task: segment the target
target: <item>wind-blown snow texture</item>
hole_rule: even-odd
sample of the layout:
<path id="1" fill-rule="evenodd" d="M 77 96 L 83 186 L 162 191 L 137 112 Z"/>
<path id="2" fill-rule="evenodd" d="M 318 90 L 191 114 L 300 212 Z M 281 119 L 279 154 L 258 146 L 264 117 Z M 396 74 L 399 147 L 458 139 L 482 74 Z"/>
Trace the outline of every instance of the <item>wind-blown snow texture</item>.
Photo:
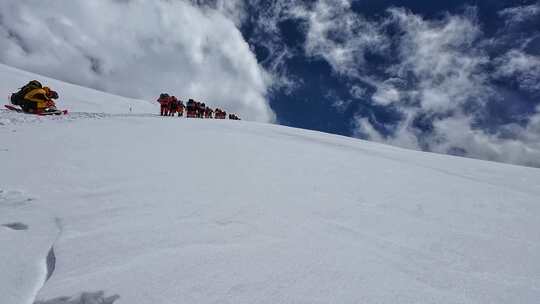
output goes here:
<path id="1" fill-rule="evenodd" d="M 326 134 L 271 125 L 231 121 L 191 120 L 144 115 L 78 113 L 65 117 L 37 117 L 0 111 L 0 265 L 0 303 L 113 303 L 118 304 L 207 303 L 538 303 L 540 290 L 540 170 L 535 169 L 412 151 Z M 91 104 L 105 113 L 122 112 L 123 99 L 107 95 L 99 101 L 86 96 L 88 90 L 69 86 L 73 108 Z M 55 259 L 53 275 L 47 280 L 47 256 L 53 247 Z M 18 71 L 0 66 L 1 82 L 10 83 L 9 75 Z M 13 222 L 27 230 L 8 228 Z"/>

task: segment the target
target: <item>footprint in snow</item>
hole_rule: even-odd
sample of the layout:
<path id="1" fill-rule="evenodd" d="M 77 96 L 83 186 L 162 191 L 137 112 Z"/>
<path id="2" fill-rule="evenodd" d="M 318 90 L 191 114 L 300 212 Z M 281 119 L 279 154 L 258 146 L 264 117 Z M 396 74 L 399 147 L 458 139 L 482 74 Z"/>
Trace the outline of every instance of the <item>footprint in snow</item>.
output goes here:
<path id="1" fill-rule="evenodd" d="M 17 230 L 19 231 L 24 230 L 28 230 L 28 225 L 25 224 L 20 222 L 15 222 L 11 223 L 3 224 L 2 226 L 9 228 L 13 230 Z"/>
<path id="2" fill-rule="evenodd" d="M 51 248 L 48 253 L 46 259 L 47 273 L 46 280 L 44 281 L 48 281 L 52 275 L 55 269 L 56 265 L 56 257 L 54 251 L 54 247 L 51 247 Z"/>
<path id="3" fill-rule="evenodd" d="M 105 298 L 105 294 L 102 290 L 97 292 L 85 292 L 77 296 L 73 297 L 61 297 L 43 301 L 37 301 L 33 304 L 112 304 L 121 297 L 117 295 L 106 297 Z"/>

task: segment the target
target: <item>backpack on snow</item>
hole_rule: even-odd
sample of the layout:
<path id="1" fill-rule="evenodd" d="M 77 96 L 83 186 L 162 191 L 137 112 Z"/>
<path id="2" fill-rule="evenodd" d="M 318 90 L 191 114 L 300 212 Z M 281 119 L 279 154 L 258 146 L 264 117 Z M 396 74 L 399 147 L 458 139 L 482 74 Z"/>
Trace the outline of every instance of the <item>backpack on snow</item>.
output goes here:
<path id="1" fill-rule="evenodd" d="M 11 103 L 14 105 L 22 105 L 24 100 L 24 96 L 29 92 L 30 92 L 31 90 L 43 88 L 40 82 L 36 80 L 33 80 L 21 88 L 18 92 L 12 94 L 10 100 L 11 98 Z"/>

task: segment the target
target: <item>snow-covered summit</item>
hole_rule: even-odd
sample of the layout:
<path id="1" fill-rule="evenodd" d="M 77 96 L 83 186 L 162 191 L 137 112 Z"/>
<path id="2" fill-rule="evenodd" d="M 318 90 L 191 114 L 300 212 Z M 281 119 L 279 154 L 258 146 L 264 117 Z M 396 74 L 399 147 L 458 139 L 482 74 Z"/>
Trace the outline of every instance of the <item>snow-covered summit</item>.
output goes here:
<path id="1" fill-rule="evenodd" d="M 540 170 L 482 161 L 418 152 L 332 135 L 272 125 L 235 121 L 200 120 L 128 114 L 126 99 L 50 80 L 66 97 L 65 107 L 77 113 L 64 117 L 39 117 L 0 111 L 0 213 L 0 303 L 72 304 L 77 303 L 151 304 L 170 303 L 537 303 L 540 291 Z M 12 90 L 34 76 L 0 65 L 1 92 Z M 155 113 L 155 106 L 149 103 L 147 113 Z M 134 105 L 148 106 L 140 101 L 132 101 Z"/>

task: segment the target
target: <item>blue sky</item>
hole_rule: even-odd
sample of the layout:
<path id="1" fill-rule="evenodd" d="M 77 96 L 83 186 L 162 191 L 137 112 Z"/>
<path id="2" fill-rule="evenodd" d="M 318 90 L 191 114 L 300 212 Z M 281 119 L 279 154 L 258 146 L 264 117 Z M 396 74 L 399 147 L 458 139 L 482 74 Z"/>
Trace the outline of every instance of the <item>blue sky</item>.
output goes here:
<path id="1" fill-rule="evenodd" d="M 241 29 L 259 59 L 268 69 L 274 69 L 286 77 L 285 86 L 274 89 L 270 95 L 270 104 L 281 124 L 385 142 L 415 149 L 495 160 L 515 161 L 517 151 L 501 151 L 515 149 L 512 139 L 538 141 L 536 125 L 531 126 L 531 117 L 535 118 L 540 101 L 539 67 L 540 43 L 540 4 L 535 1 L 339 1 L 320 0 L 316 1 L 279 1 L 272 4 L 255 0 L 248 8 Z M 533 159 L 518 161 L 524 164 L 539 164 Z M 523 146 L 516 149 L 525 151 L 531 148 Z"/>
<path id="2" fill-rule="evenodd" d="M 26 70 L 73 83 L 125 96 L 153 100 L 163 91 L 184 99 L 194 98 L 239 114 L 245 119 L 268 122 L 356 137 L 413 149 L 540 167 L 540 1 L 476 1 L 296 0 L 158 0 L 102 0 L 70 2 L 55 0 L 45 2 L 0 0 L 0 62 Z"/>

